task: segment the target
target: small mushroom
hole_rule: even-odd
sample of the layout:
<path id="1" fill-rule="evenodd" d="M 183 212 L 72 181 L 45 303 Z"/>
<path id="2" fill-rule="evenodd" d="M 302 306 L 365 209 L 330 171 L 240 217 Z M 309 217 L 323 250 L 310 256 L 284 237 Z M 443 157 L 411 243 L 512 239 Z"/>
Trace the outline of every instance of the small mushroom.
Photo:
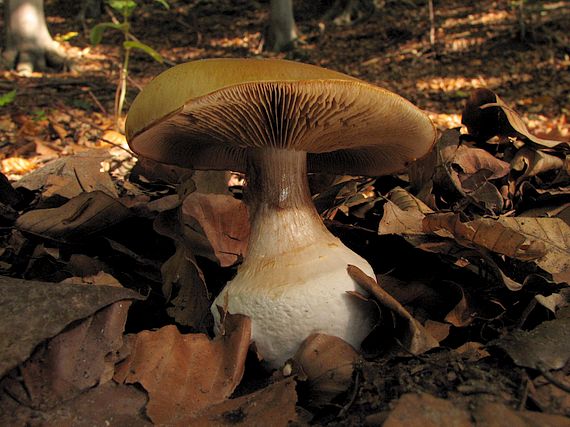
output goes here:
<path id="1" fill-rule="evenodd" d="M 349 249 L 327 230 L 312 203 L 307 181 L 307 172 L 377 176 L 402 170 L 410 162 L 425 155 L 434 143 L 436 132 L 430 119 L 410 102 L 391 92 L 343 74 L 310 65 L 281 60 L 215 59 L 180 64 L 159 75 L 136 98 L 129 112 L 126 125 L 129 146 L 140 156 L 193 169 L 213 169 L 245 172 L 248 183 L 244 197 L 249 206 L 251 225 L 248 254 L 233 280 L 229 282 L 214 302 L 212 309 L 217 325 L 221 322 L 216 305 L 233 314 L 242 313 L 252 319 L 252 337 L 259 353 L 270 367 L 279 367 L 294 354 L 304 339 L 317 332 L 340 337 L 356 348 L 371 330 L 373 318 L 370 306 L 345 293 L 356 290 L 363 292 L 347 272 L 347 265 L 353 264 L 370 276 L 375 276 L 368 262 Z"/>

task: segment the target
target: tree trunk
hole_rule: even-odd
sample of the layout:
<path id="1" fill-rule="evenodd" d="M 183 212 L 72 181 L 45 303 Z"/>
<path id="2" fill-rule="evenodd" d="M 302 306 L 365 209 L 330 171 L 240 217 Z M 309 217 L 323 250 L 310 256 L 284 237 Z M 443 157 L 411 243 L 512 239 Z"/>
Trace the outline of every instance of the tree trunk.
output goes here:
<path id="1" fill-rule="evenodd" d="M 43 70 L 46 66 L 61 67 L 65 64 L 65 55 L 59 44 L 52 39 L 46 24 L 43 8 L 43 0 L 7 0 L 5 4 L 4 19 L 6 31 L 6 46 L 3 55 L 9 66 L 16 69 L 22 73 L 31 73 L 34 69 Z"/>
<path id="2" fill-rule="evenodd" d="M 293 46 L 294 41 L 298 38 L 298 35 L 293 12 L 293 5 L 292 0 L 270 0 L 270 20 L 268 36 L 268 45 L 270 50 L 279 52 L 289 49 Z"/>

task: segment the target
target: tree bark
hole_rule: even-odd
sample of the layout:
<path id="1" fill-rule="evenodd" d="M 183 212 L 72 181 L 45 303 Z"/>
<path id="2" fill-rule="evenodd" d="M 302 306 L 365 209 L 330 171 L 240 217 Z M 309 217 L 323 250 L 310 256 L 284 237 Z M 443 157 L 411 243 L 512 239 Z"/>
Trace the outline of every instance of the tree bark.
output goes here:
<path id="1" fill-rule="evenodd" d="M 43 70 L 48 66 L 60 68 L 65 65 L 65 55 L 59 44 L 52 39 L 46 24 L 43 6 L 43 0 L 7 0 L 5 4 L 4 17 L 6 32 L 6 47 L 3 53 L 4 58 L 11 68 L 15 68 L 22 73 L 31 73 L 34 69 Z"/>
<path id="2" fill-rule="evenodd" d="M 293 4 L 292 0 L 270 0 L 270 20 L 268 36 L 268 45 L 270 50 L 280 52 L 291 48 L 298 37 L 298 35 L 293 12 Z"/>

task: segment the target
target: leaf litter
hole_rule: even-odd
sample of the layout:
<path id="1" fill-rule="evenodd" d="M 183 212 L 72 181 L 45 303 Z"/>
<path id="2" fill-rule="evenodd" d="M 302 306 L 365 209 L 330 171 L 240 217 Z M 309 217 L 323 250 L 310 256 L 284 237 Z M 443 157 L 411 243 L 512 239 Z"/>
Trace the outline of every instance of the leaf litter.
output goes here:
<path id="1" fill-rule="evenodd" d="M 515 110 L 490 90 L 479 90 L 469 99 L 462 117 L 468 131 L 445 130 L 433 153 L 397 177 L 320 179 L 312 176 L 316 204 L 332 231 L 372 263 L 380 286 L 370 292 L 383 307 L 379 323 L 358 357 L 328 337 L 315 348 L 310 340 L 305 344 L 318 366 L 309 369 L 304 356 L 272 378 L 260 366 L 245 334 L 236 334 L 237 349 L 210 339 L 209 303 L 235 271 L 246 251 L 247 215 L 242 204 L 229 195 L 199 194 L 191 184 L 180 184 L 190 171 L 137 163 L 130 179 L 124 179 L 134 160 L 120 147 L 125 141 L 107 129 L 106 117 L 94 112 L 90 120 L 99 127 L 84 126 L 60 107 L 32 121 L 25 116 L 15 118 L 19 125 L 6 127 L 19 141 L 13 157 L 2 163 L 12 178 L 36 169 L 2 191 L 0 217 L 7 228 L 1 230 L 0 268 L 4 275 L 18 278 L 42 291 L 48 287 L 31 280 L 66 280 L 83 297 L 95 283 L 123 285 L 147 296 L 143 302 L 135 292 L 120 300 L 134 300 L 129 313 L 110 315 L 116 302 L 109 302 L 63 325 L 26 341 L 27 349 L 12 360 L 4 379 L 0 414 L 19 414 L 21 420 L 42 419 L 49 425 L 97 420 L 113 425 L 168 420 L 184 425 L 269 424 L 284 425 L 295 420 L 320 424 L 402 425 L 411 419 L 424 422 L 431 413 L 445 424 L 488 425 L 500 417 L 519 424 L 564 425 L 558 415 L 570 416 L 566 388 L 570 380 L 564 327 L 568 298 L 568 198 L 570 181 L 567 133 L 562 119 L 559 128 L 537 134 Z M 181 372 L 214 390 L 197 413 L 188 402 L 203 389 L 179 381 Z M 84 381 L 77 378 L 86 352 L 95 355 Z M 38 319 L 45 308 L 38 302 L 26 306 L 25 317 Z M 414 82 L 414 89 L 427 88 L 419 97 L 433 96 L 432 82 Z M 113 332 L 101 343 L 96 331 L 101 325 Z M 108 417 L 95 414 L 92 407 L 109 407 Z M 44 300 L 56 310 L 71 302 Z M 221 361 L 230 368 L 215 371 L 206 368 Z M 40 390 L 33 401 L 21 389 Z M 383 60 L 372 58 L 365 67 L 373 68 Z M 12 314 L 2 314 L 2 323 L 9 326 Z M 325 33 L 319 44 L 328 46 L 330 35 Z M 80 150 L 76 141 L 97 150 Z M 46 163 L 61 154 L 73 156 Z M 152 375 L 164 368 L 163 380 Z M 362 283 L 371 283 L 354 272 Z M 366 78 L 368 70 L 356 74 Z"/>

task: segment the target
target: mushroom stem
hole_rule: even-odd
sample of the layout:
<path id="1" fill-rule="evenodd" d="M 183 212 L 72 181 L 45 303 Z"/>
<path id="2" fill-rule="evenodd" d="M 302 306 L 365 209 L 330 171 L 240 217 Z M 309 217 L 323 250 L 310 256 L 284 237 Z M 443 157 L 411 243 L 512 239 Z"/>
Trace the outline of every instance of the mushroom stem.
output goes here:
<path id="1" fill-rule="evenodd" d="M 374 272 L 367 262 L 349 249 L 326 229 L 311 200 L 308 184 L 305 152 L 271 148 L 266 150 L 254 149 L 249 152 L 247 172 L 248 185 L 245 196 L 250 209 L 251 227 L 248 253 L 236 276 L 226 286 L 214 302 L 212 312 L 219 327 L 222 321 L 216 306 L 224 308 L 227 312 L 244 314 L 252 318 L 252 337 L 257 349 L 269 367 L 277 368 L 293 355 L 303 340 L 311 334 L 319 332 L 339 337 L 358 348 L 362 340 L 370 331 L 374 315 L 371 307 L 346 292 L 359 289 L 355 281 L 347 275 L 347 264 L 355 265 L 371 276 Z"/>
<path id="2" fill-rule="evenodd" d="M 308 186 L 306 152 L 278 149 L 255 149 L 250 154 L 246 175 L 248 183 L 245 195 L 250 211 L 252 225 L 246 264 L 259 265 L 260 261 L 268 262 L 292 251 L 296 251 L 316 243 L 324 244 L 337 239 L 328 232 L 316 210 L 312 202 Z"/>

